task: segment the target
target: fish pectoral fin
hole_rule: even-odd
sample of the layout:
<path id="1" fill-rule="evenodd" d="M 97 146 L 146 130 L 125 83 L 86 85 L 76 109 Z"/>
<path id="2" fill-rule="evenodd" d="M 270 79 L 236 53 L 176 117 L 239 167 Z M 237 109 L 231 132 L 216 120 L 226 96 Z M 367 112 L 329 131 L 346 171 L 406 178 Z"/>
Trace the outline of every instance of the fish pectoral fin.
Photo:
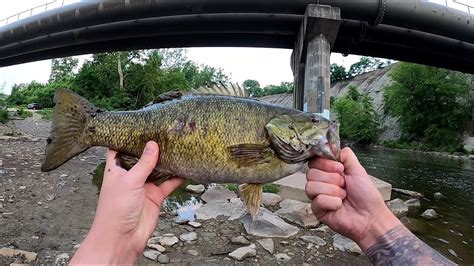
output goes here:
<path id="1" fill-rule="evenodd" d="M 115 158 L 118 164 L 123 168 L 127 170 L 130 170 L 134 165 L 138 163 L 139 158 L 132 156 L 126 155 L 121 153 L 117 153 Z M 167 179 L 172 176 L 171 175 L 162 173 L 158 171 L 157 172 L 157 168 L 155 168 L 148 177 L 146 181 L 147 182 L 153 182 L 158 185 L 158 184 Z"/>
<path id="2" fill-rule="evenodd" d="M 243 201 L 247 209 L 253 218 L 254 218 L 258 211 L 260 207 L 262 200 L 263 185 L 261 184 L 257 184 L 254 183 L 250 184 L 243 184 L 239 186 L 239 194 Z"/>
<path id="3" fill-rule="evenodd" d="M 237 144 L 239 145 L 228 146 L 228 150 L 231 156 L 231 159 L 237 162 L 241 166 L 266 163 L 270 160 L 271 156 L 274 155 L 274 152 L 269 146 L 257 144 Z"/>

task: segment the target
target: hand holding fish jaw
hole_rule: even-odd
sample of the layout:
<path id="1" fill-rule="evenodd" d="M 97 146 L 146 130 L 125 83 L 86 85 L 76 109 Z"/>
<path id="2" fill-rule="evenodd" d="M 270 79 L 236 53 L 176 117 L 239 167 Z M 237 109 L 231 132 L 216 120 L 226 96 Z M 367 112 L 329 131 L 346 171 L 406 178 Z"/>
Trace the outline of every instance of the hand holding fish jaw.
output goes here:
<path id="1" fill-rule="evenodd" d="M 108 149 L 104 177 L 94 221 L 89 233 L 70 263 L 134 263 L 141 254 L 149 238 L 156 226 L 162 203 L 166 197 L 184 182 L 183 178 L 173 178 L 157 186 L 153 183 L 145 183 L 148 176 L 155 167 L 158 160 L 158 145 L 154 142 L 148 142 L 138 163 L 131 169 L 127 171 L 119 166 L 116 161 L 116 152 Z"/>
<path id="2" fill-rule="evenodd" d="M 384 230 L 392 228 L 400 223 L 390 211 L 385 204 L 381 195 L 351 149 L 346 148 L 341 151 L 341 162 L 337 162 L 322 158 L 318 158 L 309 162 L 309 169 L 307 176 L 306 192 L 308 197 L 312 200 L 312 209 L 316 217 L 336 231 L 354 240 L 365 250 L 372 245 L 375 240 L 371 237 L 374 230 L 380 230 L 374 226 L 382 225 Z"/>

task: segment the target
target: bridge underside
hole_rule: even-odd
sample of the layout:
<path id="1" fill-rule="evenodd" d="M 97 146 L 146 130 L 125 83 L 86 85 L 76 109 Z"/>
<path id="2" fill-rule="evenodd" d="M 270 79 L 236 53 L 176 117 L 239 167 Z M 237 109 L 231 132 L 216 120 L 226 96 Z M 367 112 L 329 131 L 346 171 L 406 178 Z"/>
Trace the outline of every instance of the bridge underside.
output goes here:
<path id="1" fill-rule="evenodd" d="M 0 28 L 0 67 L 27 62 L 58 57 L 101 52 L 136 49 L 180 47 L 210 47 L 214 46 L 233 47 L 268 47 L 293 49 L 304 15 L 305 7 L 312 1 L 244 0 L 239 2 L 210 0 L 204 1 L 170 1 L 156 0 L 138 1 L 126 0 L 120 1 L 84 2 L 49 11 Z M 459 14 L 443 7 L 414 0 L 408 7 L 391 0 L 367 0 L 354 5 L 354 1 L 320 0 L 325 4 L 333 4 L 341 8 L 342 21 L 332 51 L 347 54 L 355 54 L 388 58 L 442 67 L 474 74 L 474 24 L 469 14 Z M 437 16 L 441 18 L 439 22 L 429 25 L 429 16 Z M 402 10 L 411 12 L 402 16 Z M 416 11 L 410 10 L 413 6 Z"/>

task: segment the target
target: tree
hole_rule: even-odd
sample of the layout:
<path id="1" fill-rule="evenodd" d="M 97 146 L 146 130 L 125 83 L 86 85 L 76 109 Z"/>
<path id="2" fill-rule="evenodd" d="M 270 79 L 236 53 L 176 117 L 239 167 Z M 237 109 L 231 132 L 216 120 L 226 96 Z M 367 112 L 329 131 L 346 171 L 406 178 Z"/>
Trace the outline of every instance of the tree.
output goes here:
<path id="1" fill-rule="evenodd" d="M 435 148 L 450 151 L 458 150 L 461 145 L 460 133 L 470 114 L 469 109 L 470 104 L 468 98 L 470 89 L 466 81 L 466 75 L 438 68 L 408 63 L 401 63 L 392 71 L 391 76 L 394 82 L 385 88 L 384 98 L 386 111 L 399 119 L 403 140 L 410 142 L 415 141 L 420 141 L 429 149 Z"/>
<path id="2" fill-rule="evenodd" d="M 353 77 L 372 71 L 385 67 L 391 64 L 390 60 L 383 61 L 377 58 L 366 57 L 362 57 L 359 61 L 359 62 L 352 64 L 348 72 L 348 77 Z"/>
<path id="3" fill-rule="evenodd" d="M 67 57 L 63 58 L 53 59 L 51 65 L 51 72 L 49 80 L 49 82 L 54 81 L 58 81 L 73 76 L 73 72 L 75 68 L 77 68 L 79 62 L 77 58 L 70 57 Z"/>
<path id="4" fill-rule="evenodd" d="M 377 116 L 373 106 L 373 101 L 367 94 L 363 95 L 359 93 L 356 87 L 350 86 L 347 95 L 334 101 L 334 109 L 338 116 L 339 121 L 341 125 L 340 130 L 341 137 L 352 140 L 358 143 L 367 144 L 374 142 L 376 140 L 378 132 L 378 125 L 379 127 Z"/>
<path id="5" fill-rule="evenodd" d="M 243 87 L 248 91 L 251 97 L 259 97 L 263 96 L 263 91 L 261 87 L 259 82 L 255 80 L 252 80 L 248 79 L 250 80 L 245 80 L 243 83 Z"/>
<path id="6" fill-rule="evenodd" d="M 349 78 L 349 74 L 346 71 L 345 67 L 332 63 L 334 64 L 331 64 L 330 72 L 331 82 L 339 81 L 340 80 L 344 80 L 348 78 Z"/>

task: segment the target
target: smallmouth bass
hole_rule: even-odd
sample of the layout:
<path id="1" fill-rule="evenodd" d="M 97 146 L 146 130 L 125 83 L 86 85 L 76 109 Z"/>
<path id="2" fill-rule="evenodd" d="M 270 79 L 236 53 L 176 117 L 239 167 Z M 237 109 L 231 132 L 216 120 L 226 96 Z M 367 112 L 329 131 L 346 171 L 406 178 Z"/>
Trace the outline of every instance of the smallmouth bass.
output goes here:
<path id="1" fill-rule="evenodd" d="M 337 124 L 320 116 L 274 105 L 254 99 L 232 96 L 194 94 L 183 97 L 175 93 L 168 93 L 159 97 L 160 102 L 140 110 L 132 111 L 106 112 L 102 111 L 80 96 L 68 90 L 57 90 L 54 99 L 56 105 L 53 112 L 53 121 L 51 134 L 46 147 L 46 155 L 41 171 L 51 171 L 63 164 L 73 157 L 93 146 L 104 146 L 120 152 L 118 156 L 124 168 L 129 169 L 137 162 L 147 142 L 152 140 L 157 142 L 160 148 L 159 163 L 148 179 L 150 181 L 172 175 L 185 177 L 201 183 L 234 183 L 243 184 L 240 194 L 253 216 L 260 205 L 262 184 L 272 182 L 296 172 L 312 157 L 319 156 L 334 160 L 339 158 L 340 151 Z M 228 87 L 221 87 L 221 91 L 229 91 Z"/>

